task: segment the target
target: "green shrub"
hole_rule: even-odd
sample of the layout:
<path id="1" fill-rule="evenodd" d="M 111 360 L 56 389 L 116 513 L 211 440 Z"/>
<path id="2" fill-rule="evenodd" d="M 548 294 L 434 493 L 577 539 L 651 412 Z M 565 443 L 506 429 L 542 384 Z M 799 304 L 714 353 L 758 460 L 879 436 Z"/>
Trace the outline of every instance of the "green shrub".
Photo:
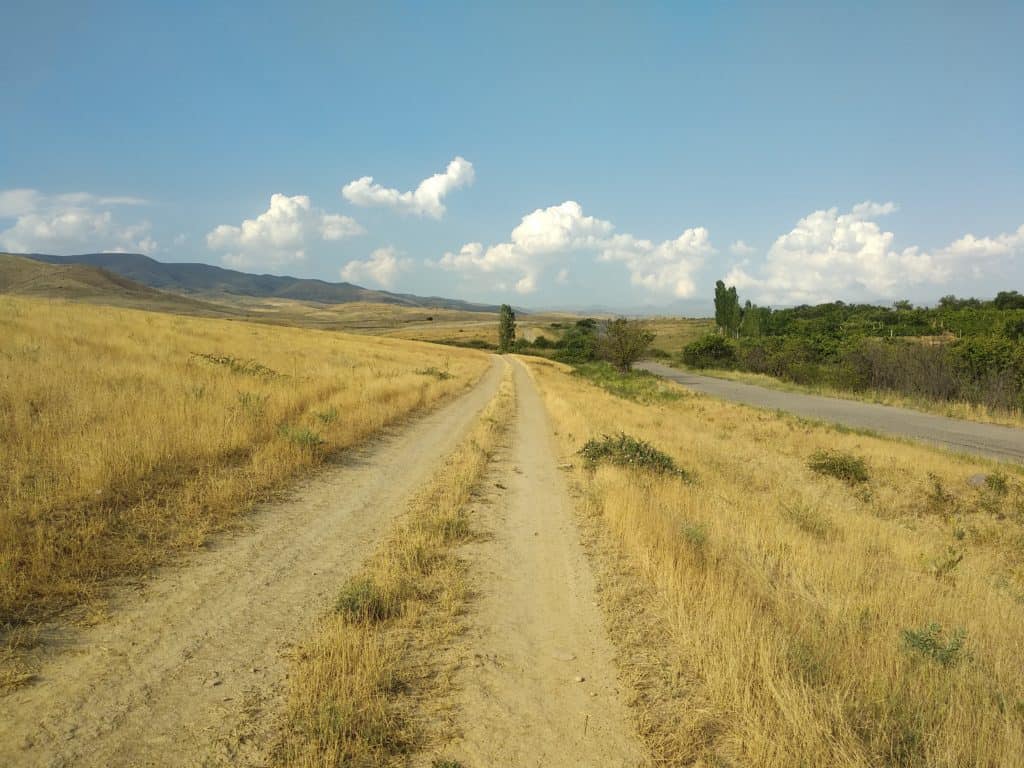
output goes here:
<path id="1" fill-rule="evenodd" d="M 865 460 L 852 454 L 839 451 L 823 451 L 815 452 L 808 462 L 808 466 L 811 470 L 823 475 L 831 476 L 853 485 L 869 481 L 869 473 Z"/>
<path id="2" fill-rule="evenodd" d="M 696 368 L 729 368 L 736 362 L 736 354 L 734 346 L 724 337 L 716 335 L 707 335 L 687 345 L 682 352 L 682 360 L 684 364 Z"/>
<path id="3" fill-rule="evenodd" d="M 615 465 L 648 470 L 660 474 L 669 474 L 678 476 L 688 481 L 692 481 L 692 474 L 686 470 L 679 467 L 671 457 L 645 441 L 621 433 L 616 436 L 605 435 L 598 439 L 590 439 L 579 452 L 590 467 L 602 462 L 607 462 Z"/>
<path id="4" fill-rule="evenodd" d="M 904 630 L 902 636 L 905 650 L 915 652 L 946 667 L 954 667 L 963 657 L 963 648 L 966 637 L 966 631 L 962 628 L 957 628 L 952 632 L 947 640 L 942 626 L 938 623 L 933 622 L 918 630 Z"/>

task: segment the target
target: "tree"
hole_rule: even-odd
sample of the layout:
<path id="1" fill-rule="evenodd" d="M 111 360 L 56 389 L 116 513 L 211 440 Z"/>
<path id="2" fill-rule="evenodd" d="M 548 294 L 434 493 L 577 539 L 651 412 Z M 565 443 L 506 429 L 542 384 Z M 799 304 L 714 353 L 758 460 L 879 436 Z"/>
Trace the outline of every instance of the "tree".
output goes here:
<path id="1" fill-rule="evenodd" d="M 1001 310 L 1008 309 L 1024 309 L 1024 296 L 1016 291 L 999 291 L 996 296 L 993 303 L 996 308 Z"/>
<path id="2" fill-rule="evenodd" d="M 715 287 L 715 317 L 716 323 L 721 330 L 731 335 L 735 336 L 740 326 L 742 319 L 742 311 L 735 286 L 726 287 L 723 281 L 718 280 Z"/>
<path id="3" fill-rule="evenodd" d="M 499 329 L 498 333 L 499 337 L 498 352 L 508 352 L 512 349 L 516 339 L 515 318 L 515 314 L 511 307 L 506 304 L 502 304 L 499 313 Z"/>
<path id="4" fill-rule="evenodd" d="M 641 358 L 655 338 L 655 334 L 649 331 L 644 324 L 638 321 L 631 321 L 624 318 L 618 318 L 608 322 L 599 341 L 599 349 L 602 357 L 623 372 L 628 372 L 634 362 Z"/>

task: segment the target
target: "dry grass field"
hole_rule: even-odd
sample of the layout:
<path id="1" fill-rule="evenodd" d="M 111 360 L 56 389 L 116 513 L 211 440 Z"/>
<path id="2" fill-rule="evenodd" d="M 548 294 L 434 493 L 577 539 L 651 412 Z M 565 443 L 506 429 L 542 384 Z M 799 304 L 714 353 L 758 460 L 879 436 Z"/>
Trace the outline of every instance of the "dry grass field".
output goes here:
<path id="1" fill-rule="evenodd" d="M 1019 766 L 1024 752 L 1024 638 L 1024 481 L 1019 470 L 905 443 L 856 434 L 690 394 L 643 404 L 619 398 L 569 375 L 563 365 L 527 358 L 567 455 L 575 454 L 588 439 L 625 432 L 650 442 L 690 473 L 690 477 L 599 463 L 590 469 L 575 455 L 576 479 L 584 492 L 583 519 L 595 524 L 622 562 L 602 577 L 605 583 L 637 579 L 633 600 L 614 603 L 608 618 L 626 676 L 638 682 L 637 715 L 658 764 L 790 766 Z M 653 626 L 641 621 L 643 614 L 657 617 Z"/>
<path id="2" fill-rule="evenodd" d="M 489 365 L 486 356 L 469 350 L 447 349 L 394 340 L 22 298 L 0 297 L 0 627 L 15 627 L 86 599 L 111 578 L 140 573 L 177 550 L 199 546 L 208 536 L 301 473 L 419 409 L 431 406 L 474 382 Z"/>

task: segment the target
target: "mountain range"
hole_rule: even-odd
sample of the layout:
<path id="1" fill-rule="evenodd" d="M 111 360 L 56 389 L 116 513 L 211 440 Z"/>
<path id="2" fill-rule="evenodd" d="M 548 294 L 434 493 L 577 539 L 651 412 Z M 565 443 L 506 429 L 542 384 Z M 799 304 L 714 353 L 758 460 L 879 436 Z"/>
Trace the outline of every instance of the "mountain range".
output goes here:
<path id="1" fill-rule="evenodd" d="M 356 302 L 371 302 L 423 308 L 441 308 L 468 311 L 495 312 L 499 307 L 440 297 L 427 297 L 369 289 L 346 282 L 335 283 L 319 280 L 265 274 L 257 275 L 201 263 L 164 263 L 141 254 L 127 253 L 97 253 L 62 256 L 32 253 L 15 255 L 55 265 L 84 265 L 96 267 L 148 287 L 164 291 L 214 298 L 220 295 L 289 299 L 300 301 L 333 304 Z"/>

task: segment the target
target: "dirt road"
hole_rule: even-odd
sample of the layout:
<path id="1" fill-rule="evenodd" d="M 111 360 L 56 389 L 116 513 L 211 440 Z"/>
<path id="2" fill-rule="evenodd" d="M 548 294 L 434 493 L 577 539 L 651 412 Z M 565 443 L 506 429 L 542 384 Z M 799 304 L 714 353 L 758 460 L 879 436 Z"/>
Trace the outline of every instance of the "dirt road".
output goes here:
<path id="1" fill-rule="evenodd" d="M 470 556 L 478 594 L 472 605 L 469 636 L 464 642 L 465 664 L 456 677 L 461 737 L 446 747 L 444 752 L 468 766 L 593 766 L 612 767 L 645 765 L 644 753 L 620 691 L 611 647 L 596 600 L 594 580 L 573 519 L 573 503 L 557 463 L 552 434 L 540 395 L 523 364 L 513 361 L 518 412 L 509 453 L 498 462 L 492 481 L 500 491 L 485 518 L 490 520 L 488 540 L 474 546 Z"/>
<path id="2" fill-rule="evenodd" d="M 344 463 L 299 486 L 287 502 L 266 507 L 253 515 L 251 532 L 226 537 L 188 562 L 157 572 L 144 589 L 116 597 L 110 620 L 88 630 L 61 629 L 50 644 L 60 648 L 45 661 L 38 682 L 0 699 L 0 766 L 181 766 L 249 763 L 260 756 L 261 732 L 239 733 L 240 723 L 261 722 L 252 709 L 272 710 L 287 668 L 281 651 L 308 632 L 313 618 L 325 612 L 338 586 L 361 565 L 393 518 L 405 510 L 407 497 L 430 477 L 496 391 L 504 364 L 498 359 L 479 385 L 461 398 L 359 451 Z"/>
<path id="3" fill-rule="evenodd" d="M 959 420 L 902 408 L 820 396 L 774 390 L 749 384 L 693 374 L 653 362 L 643 362 L 636 366 L 681 384 L 698 392 L 757 407 L 787 411 L 800 416 L 932 443 L 951 450 L 1003 460 L 1024 462 L 1024 431 L 1010 427 Z"/>

